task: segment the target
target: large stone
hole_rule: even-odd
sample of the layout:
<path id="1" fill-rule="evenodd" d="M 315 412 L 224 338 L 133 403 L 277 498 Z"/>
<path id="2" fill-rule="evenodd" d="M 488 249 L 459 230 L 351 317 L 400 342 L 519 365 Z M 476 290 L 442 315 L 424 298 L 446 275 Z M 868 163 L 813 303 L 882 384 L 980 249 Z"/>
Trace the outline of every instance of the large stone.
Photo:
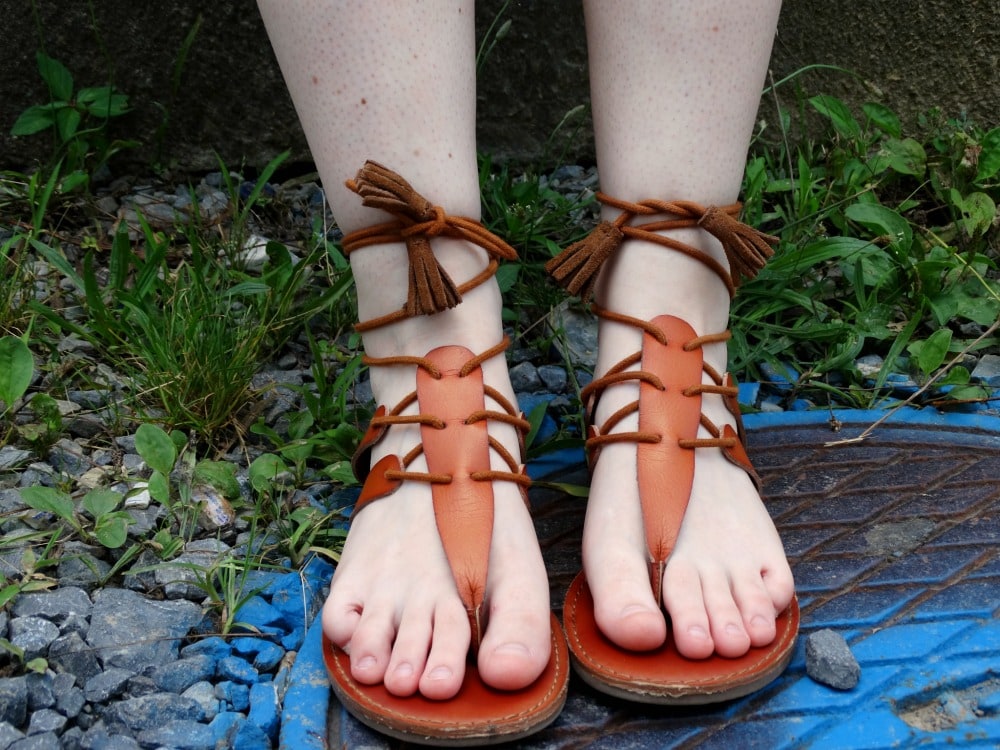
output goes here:
<path id="1" fill-rule="evenodd" d="M 96 649 L 104 665 L 139 671 L 149 665 L 160 665 L 177 659 L 180 639 L 201 619 L 201 609 L 189 601 L 155 601 L 146 599 L 132 591 L 120 589 L 105 589 L 95 595 L 90 627 L 87 633 L 87 642 Z"/>
<path id="2" fill-rule="evenodd" d="M 125 727 L 134 733 L 157 728 L 174 721 L 201 721 L 204 717 L 204 711 L 196 700 L 169 693 L 154 694 L 120 701 L 109 707 L 105 713 L 104 718 L 109 727 Z"/>
<path id="3" fill-rule="evenodd" d="M 41 1 L 34 12 L 5 13 L 4 57 L 0 69 L 0 153 L 6 156 L 5 168 L 23 167 L 52 156 L 50 134 L 11 138 L 9 128 L 27 106 L 48 102 L 48 92 L 37 72 L 34 57 L 41 28 L 47 53 L 69 65 L 77 88 L 113 82 L 130 97 L 131 112 L 110 125 L 113 137 L 138 138 L 143 146 L 129 155 L 147 165 L 153 159 L 191 169 L 215 169 L 217 153 L 230 164 L 263 165 L 277 153 L 290 148 L 293 162 L 309 162 L 309 152 L 254 4 L 171 0 L 159 4 L 111 0 L 95 3 Z M 995 83 L 1000 5 L 990 0 L 858 3 L 851 0 L 802 0 L 784 3 L 772 64 L 774 81 L 815 62 L 855 70 L 863 81 L 839 72 L 811 71 L 797 79 L 807 94 L 830 93 L 847 99 L 855 108 L 868 99 L 882 101 L 912 122 L 917 114 L 935 105 L 951 116 L 964 112 L 986 125 L 996 125 L 1000 104 L 1000 88 Z M 580 0 L 510 3 L 506 18 L 511 21 L 509 33 L 497 43 L 478 77 L 479 144 L 499 158 L 536 159 L 547 153 L 552 158 L 588 159 L 593 153 L 590 118 L 573 119 L 550 139 L 568 111 L 589 103 L 585 34 Z M 477 36 L 482 37 L 505 0 L 482 0 L 476 4 Z M 184 39 L 202 20 L 182 68 L 177 66 Z M 767 96 L 762 114 L 773 123 L 771 96 Z M 785 86 L 778 94 L 794 105 L 792 86 Z M 170 83 L 179 72 L 179 87 Z"/>

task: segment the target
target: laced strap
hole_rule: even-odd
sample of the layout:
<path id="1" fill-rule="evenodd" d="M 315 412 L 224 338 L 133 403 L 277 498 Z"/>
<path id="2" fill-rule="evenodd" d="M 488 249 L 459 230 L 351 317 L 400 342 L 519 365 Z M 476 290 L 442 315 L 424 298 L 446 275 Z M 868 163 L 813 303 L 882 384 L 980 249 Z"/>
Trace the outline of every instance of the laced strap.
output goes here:
<path id="1" fill-rule="evenodd" d="M 393 220 L 349 233 L 342 241 L 345 255 L 370 245 L 405 242 L 409 266 L 407 299 L 403 309 L 356 325 L 356 330 L 362 332 L 418 315 L 437 313 L 453 307 L 460 303 L 463 294 L 493 276 L 498 266 L 498 259 L 516 260 L 516 251 L 474 219 L 449 215 L 439 206 L 434 206 L 398 174 L 380 164 L 368 160 L 353 180 L 347 180 L 346 186 L 361 197 L 363 205 L 385 211 L 394 216 Z M 430 239 L 439 236 L 462 239 L 480 246 L 487 252 L 490 261 L 484 270 L 463 284 L 457 286 L 433 255 Z"/>
<path id="2" fill-rule="evenodd" d="M 571 245 L 546 264 L 545 268 L 560 285 L 586 302 L 591 298 L 599 270 L 627 238 L 646 240 L 680 252 L 703 263 L 717 274 L 733 297 L 739 280 L 756 276 L 771 255 L 778 238 L 761 232 L 739 221 L 738 217 L 742 207 L 740 203 L 706 207 L 694 202 L 649 200 L 633 203 L 617 199 L 602 193 L 596 193 L 601 204 L 620 209 L 621 213 L 613 222 L 603 221 L 584 239 Z M 707 253 L 657 232 L 698 226 L 709 232 L 722 244 L 729 265 L 728 269 Z M 630 223 L 636 218 L 666 214 L 674 218 L 650 221 L 634 226 Z"/>
<path id="3" fill-rule="evenodd" d="M 413 391 L 402 399 L 390 412 L 371 418 L 370 427 L 383 432 L 393 425 L 419 425 L 441 430 L 446 428 L 446 423 L 436 416 L 425 414 L 403 414 L 404 410 L 417 402 L 417 392 Z M 530 431 L 530 423 L 517 413 L 510 401 L 494 388 L 484 385 L 484 393 L 499 404 L 500 410 L 482 409 L 472 412 L 465 420 L 466 424 L 492 420 L 511 425 L 523 436 Z M 521 472 L 520 462 L 500 443 L 491 436 L 488 440 L 491 447 L 508 467 L 508 471 L 491 470 L 471 473 L 471 479 L 478 481 L 510 481 L 527 488 L 532 480 Z M 391 469 L 384 472 L 386 478 L 395 481 L 420 481 L 432 484 L 449 484 L 453 480 L 450 474 L 411 471 L 407 468 L 424 452 L 419 444 L 401 458 L 401 469 Z M 372 357 L 365 355 L 362 361 L 369 366 L 415 366 L 423 370 L 436 380 L 440 380 L 444 375 L 436 364 L 424 357 L 403 355 Z M 505 335 L 499 343 L 468 359 L 458 372 L 458 377 L 466 377 L 491 358 L 501 354 L 509 347 L 510 339 Z M 371 443 L 363 448 L 371 450 Z"/>
<path id="4" fill-rule="evenodd" d="M 602 376 L 595 379 L 581 390 L 581 400 L 588 405 L 588 411 L 592 416 L 596 411 L 596 404 L 606 389 L 619 383 L 630 381 L 644 382 L 661 391 L 665 388 L 661 379 L 654 373 L 639 369 L 628 369 L 641 362 L 642 354 L 638 352 L 623 359 L 614 365 Z M 609 416 L 586 442 L 587 452 L 592 454 L 605 444 L 622 442 L 643 443 L 659 443 L 663 436 L 650 432 L 611 432 L 620 421 L 639 410 L 638 398 Z M 708 363 L 703 362 L 702 369 L 712 382 L 707 384 L 697 383 L 682 390 L 684 396 L 693 397 L 708 393 L 729 399 L 738 396 L 738 388 L 727 385 L 724 376 Z M 678 439 L 678 445 L 683 448 L 714 447 L 728 449 L 735 448 L 739 438 L 724 435 L 723 430 L 702 414 L 700 422 L 711 437 L 705 438 Z M 652 336 L 662 345 L 668 344 L 663 331 L 649 321 L 615 312 L 594 304 L 592 308 L 598 317 L 638 328 Z M 707 344 L 727 342 L 731 337 L 729 330 L 719 333 L 697 336 L 683 343 L 682 348 L 686 351 L 693 351 Z"/>

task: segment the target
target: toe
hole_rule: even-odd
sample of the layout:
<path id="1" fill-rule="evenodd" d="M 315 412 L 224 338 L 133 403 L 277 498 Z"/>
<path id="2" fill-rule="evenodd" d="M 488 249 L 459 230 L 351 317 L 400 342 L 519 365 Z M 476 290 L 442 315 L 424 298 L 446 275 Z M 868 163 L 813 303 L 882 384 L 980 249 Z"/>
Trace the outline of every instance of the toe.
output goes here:
<path id="1" fill-rule="evenodd" d="M 597 567 L 592 578 L 588 569 L 588 582 L 595 604 L 595 618 L 599 628 L 610 639 L 623 648 L 639 651 L 655 649 L 663 643 L 666 637 L 666 622 L 658 604 L 653 597 L 646 564 L 638 556 L 634 559 L 622 558 Z"/>
<path id="2" fill-rule="evenodd" d="M 395 632 L 391 610 L 370 605 L 363 613 L 350 641 L 349 647 L 352 675 L 359 683 L 372 685 L 382 682 L 390 659 Z"/>
<path id="3" fill-rule="evenodd" d="M 327 638 L 338 646 L 344 648 L 349 644 L 361 618 L 362 606 L 360 599 L 349 595 L 342 594 L 335 589 L 331 591 L 324 605 L 322 612 L 322 627 Z"/>
<path id="4" fill-rule="evenodd" d="M 478 665 L 480 673 L 486 683 L 496 688 L 504 690 L 517 690 L 525 687 L 536 680 L 548 662 L 551 650 L 551 628 L 547 609 L 543 616 L 536 613 L 524 611 L 494 610 L 491 614 L 487 630 L 478 654 Z"/>
<path id="5" fill-rule="evenodd" d="M 760 577 L 749 576 L 735 582 L 733 588 L 734 598 L 740 612 L 745 630 L 753 647 L 763 647 L 772 642 L 775 636 L 775 606 L 769 593 Z"/>
<path id="6" fill-rule="evenodd" d="M 414 608 L 406 611 L 399 626 L 384 678 L 386 689 L 392 694 L 403 697 L 413 695 L 418 689 L 420 677 L 424 670 L 431 641 L 432 627 L 432 615 L 428 608 Z"/>
<path id="7" fill-rule="evenodd" d="M 734 598 L 731 583 L 727 576 L 716 572 L 704 574 L 702 579 L 705 608 L 709 619 L 711 636 L 716 652 L 722 656 L 731 657 L 743 656 L 749 649 L 751 644 L 750 637 L 745 628 L 741 612 Z"/>
<path id="8" fill-rule="evenodd" d="M 664 592 L 664 605 L 671 618 L 672 636 L 679 652 L 686 657 L 693 659 L 702 659 L 712 655 L 715 649 L 700 576 L 695 568 L 682 564 L 669 564 L 664 574 L 663 588 Z"/>
<path id="9" fill-rule="evenodd" d="M 433 638 L 427 659 L 419 681 L 419 692 L 430 699 L 443 700 L 451 698 L 457 693 L 463 681 L 465 664 L 470 642 L 470 631 L 467 614 L 459 601 L 451 601 L 445 604 L 439 604 L 435 610 L 433 622 Z"/>

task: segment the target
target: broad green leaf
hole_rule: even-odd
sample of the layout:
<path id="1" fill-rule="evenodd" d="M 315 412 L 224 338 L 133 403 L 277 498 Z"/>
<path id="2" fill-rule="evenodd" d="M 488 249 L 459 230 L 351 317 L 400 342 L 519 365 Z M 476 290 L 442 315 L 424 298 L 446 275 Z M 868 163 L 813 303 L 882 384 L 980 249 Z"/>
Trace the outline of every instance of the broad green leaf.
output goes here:
<path id="1" fill-rule="evenodd" d="M 903 253 L 908 252 L 912 244 L 912 229 L 907 220 L 891 209 L 877 204 L 861 203 L 854 203 L 845 209 L 845 217 L 887 238 L 890 244 Z"/>
<path id="2" fill-rule="evenodd" d="M 948 372 L 936 382 L 936 386 L 953 385 L 968 385 L 971 375 L 969 371 L 965 366 L 957 365 L 948 370 Z"/>
<path id="3" fill-rule="evenodd" d="M 33 375 L 34 361 L 31 353 L 27 345 L 22 339 L 12 336 L 6 336 L 0 339 L 0 399 L 8 409 L 24 394 L 29 386 Z"/>
<path id="4" fill-rule="evenodd" d="M 809 99 L 810 104 L 822 115 L 826 116 L 831 122 L 835 130 L 841 135 L 848 138 L 857 138 L 861 132 L 861 127 L 853 117 L 848 107 L 840 99 L 827 95 L 818 95 Z"/>
<path id="5" fill-rule="evenodd" d="M 55 119 L 58 136 L 64 143 L 72 140 L 77 133 L 81 120 L 81 115 L 75 108 L 67 107 L 57 111 Z"/>
<path id="6" fill-rule="evenodd" d="M 354 474 L 352 467 L 349 461 L 344 460 L 335 463 L 328 466 L 323 469 L 323 473 L 325 474 L 332 480 L 347 487 L 353 486 L 358 484 L 358 480 Z"/>
<path id="7" fill-rule="evenodd" d="M 863 105 L 862 108 L 869 121 L 882 131 L 888 135 L 895 138 L 899 138 L 901 133 L 901 124 L 897 115 L 889 108 L 882 104 L 874 102 L 868 102 Z"/>
<path id="8" fill-rule="evenodd" d="M 73 96 L 73 80 L 72 76 L 63 64 L 39 51 L 36 56 L 39 71 L 43 79 L 48 85 L 53 99 L 69 101 Z"/>
<path id="9" fill-rule="evenodd" d="M 921 177 L 925 172 L 927 159 L 925 150 L 919 142 L 911 138 L 901 140 L 891 139 L 885 142 L 882 151 L 887 156 L 889 166 L 898 173 Z"/>
<path id="10" fill-rule="evenodd" d="M 177 450 L 172 440 L 162 429 L 154 425 L 146 423 L 140 426 L 135 435 L 135 443 L 137 451 L 151 468 L 167 476 L 173 469 L 177 456 Z"/>
<path id="11" fill-rule="evenodd" d="M 957 387 L 949 391 L 947 396 L 950 400 L 963 401 L 985 401 L 991 397 L 990 390 L 984 387 L 972 385 Z"/>
<path id="12" fill-rule="evenodd" d="M 11 130 L 11 136 L 25 136 L 34 134 L 53 126 L 55 122 L 55 114 L 51 105 L 31 106 L 22 112 L 15 122 Z"/>
<path id="13" fill-rule="evenodd" d="M 532 445 L 543 422 L 546 414 L 547 406 L 547 402 L 541 402 L 535 406 L 527 416 L 527 421 L 529 422 L 530 428 L 525 438 L 525 446 L 527 447 Z"/>
<path id="14" fill-rule="evenodd" d="M 497 282 L 502 293 L 506 293 L 510 291 L 516 283 L 520 270 L 520 266 L 515 263 L 507 263 L 500 266 L 497 270 L 496 274 Z"/>
<path id="15" fill-rule="evenodd" d="M 996 205 L 990 196 L 982 192 L 974 192 L 964 198 L 959 206 L 962 212 L 962 223 L 967 236 L 976 237 L 985 234 L 992 226 L 997 213 Z"/>
<path id="16" fill-rule="evenodd" d="M 122 500 L 122 495 L 114 490 L 106 489 L 95 489 L 88 492 L 81 500 L 81 506 L 96 519 L 113 511 Z"/>
<path id="17" fill-rule="evenodd" d="M 277 476 L 287 471 L 287 466 L 279 457 L 273 454 L 262 454 L 253 461 L 249 467 L 248 473 L 251 486 L 258 492 L 265 492 Z"/>
<path id="18" fill-rule="evenodd" d="M 923 374 L 930 375 L 942 365 L 947 355 L 952 337 L 952 331 L 948 328 L 941 328 L 933 333 L 925 340 L 911 343 L 907 348 L 915 360 L 918 367 Z"/>
<path id="19" fill-rule="evenodd" d="M 113 549 L 121 547 L 127 539 L 127 529 L 131 519 L 123 514 L 115 514 L 109 517 L 104 515 L 97 521 L 94 533 L 100 543 L 106 548 Z"/>
<path id="20" fill-rule="evenodd" d="M 169 484 L 165 475 L 158 471 L 154 470 L 149 478 L 147 487 L 150 497 L 159 502 L 166 504 L 170 502 L 169 488 Z"/>
<path id="21" fill-rule="evenodd" d="M 979 155 L 976 182 L 981 182 L 994 177 L 1000 170 L 1000 127 L 991 130 L 980 140 L 981 151 Z"/>
<path id="22" fill-rule="evenodd" d="M 76 527 L 77 523 L 74 514 L 74 505 L 72 499 L 67 495 L 49 487 L 39 486 L 21 488 L 20 494 L 23 501 L 31 508 L 42 511 L 52 513 L 67 521 Z"/>

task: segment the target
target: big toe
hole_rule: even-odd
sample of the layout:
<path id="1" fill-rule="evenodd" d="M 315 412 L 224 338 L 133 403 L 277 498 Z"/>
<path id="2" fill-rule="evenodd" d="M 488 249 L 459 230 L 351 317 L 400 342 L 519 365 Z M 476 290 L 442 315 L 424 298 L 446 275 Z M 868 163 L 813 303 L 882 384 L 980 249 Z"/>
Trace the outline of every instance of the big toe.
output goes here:
<path id="1" fill-rule="evenodd" d="M 551 649 L 551 619 L 547 616 L 521 614 L 511 617 L 500 617 L 493 615 L 479 651 L 477 662 L 480 674 L 485 682 L 493 687 L 504 690 L 518 690 L 530 685 L 539 677 L 550 659 Z"/>

